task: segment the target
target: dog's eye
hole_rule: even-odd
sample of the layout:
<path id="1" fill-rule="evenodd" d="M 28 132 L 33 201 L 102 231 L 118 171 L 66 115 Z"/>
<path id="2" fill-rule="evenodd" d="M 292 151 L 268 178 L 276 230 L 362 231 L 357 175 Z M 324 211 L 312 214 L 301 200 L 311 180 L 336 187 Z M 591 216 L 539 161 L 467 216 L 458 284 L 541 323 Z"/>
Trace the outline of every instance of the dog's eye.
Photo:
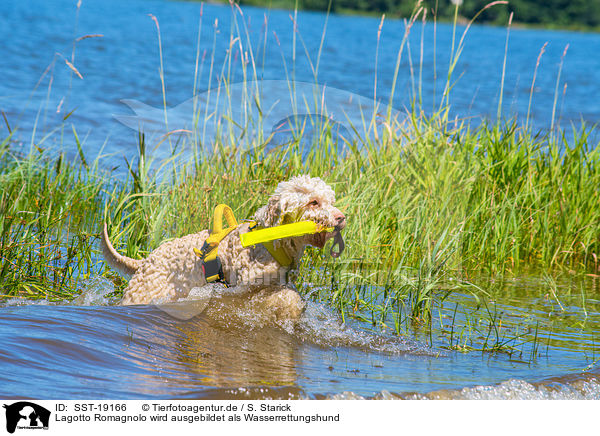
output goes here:
<path id="1" fill-rule="evenodd" d="M 318 207 L 320 205 L 318 200 L 314 199 L 312 200 L 308 203 L 308 206 L 314 207 Z"/>

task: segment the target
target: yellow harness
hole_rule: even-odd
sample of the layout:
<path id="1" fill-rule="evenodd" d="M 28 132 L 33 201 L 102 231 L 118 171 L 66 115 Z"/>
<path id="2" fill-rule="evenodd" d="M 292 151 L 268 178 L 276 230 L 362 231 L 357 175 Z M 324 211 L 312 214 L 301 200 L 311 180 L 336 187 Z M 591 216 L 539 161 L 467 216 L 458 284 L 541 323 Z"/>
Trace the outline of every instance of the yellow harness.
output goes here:
<path id="1" fill-rule="evenodd" d="M 282 247 L 276 249 L 273 244 L 275 240 L 312 234 L 324 231 L 331 232 L 335 228 L 322 226 L 311 221 L 302 221 L 278 226 L 259 229 L 257 223 L 250 221 L 250 231 L 240 235 L 241 243 L 244 248 L 261 243 L 280 265 L 287 267 L 292 266 L 293 260 Z M 224 204 L 219 204 L 215 209 L 211 231 L 200 250 L 194 248 L 194 252 L 201 258 L 202 266 L 207 282 L 224 281 L 222 264 L 218 256 L 218 247 L 220 242 L 232 231 L 236 228 L 238 224 L 231 208 Z M 227 227 L 223 229 L 223 216 L 227 223 Z"/>
<path id="2" fill-rule="evenodd" d="M 205 241 L 200 250 L 194 248 L 194 253 L 202 259 L 202 268 L 207 282 L 211 282 L 219 280 L 224 281 L 223 271 L 221 262 L 217 255 L 219 243 L 232 231 L 236 228 L 238 224 L 231 208 L 224 204 L 219 204 L 215 209 L 212 226 L 209 237 Z M 227 222 L 227 227 L 223 230 L 223 216 Z"/>

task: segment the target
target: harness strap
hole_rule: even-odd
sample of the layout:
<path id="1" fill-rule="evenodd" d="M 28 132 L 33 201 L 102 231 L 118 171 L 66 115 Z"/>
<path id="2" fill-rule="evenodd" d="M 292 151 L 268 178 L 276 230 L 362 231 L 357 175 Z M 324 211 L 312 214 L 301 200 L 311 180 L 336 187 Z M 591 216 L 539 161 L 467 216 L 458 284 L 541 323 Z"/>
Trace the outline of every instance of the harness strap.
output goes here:
<path id="1" fill-rule="evenodd" d="M 206 241 L 210 244 L 217 244 L 226 236 L 237 227 L 238 224 L 231 208 L 224 204 L 219 204 L 215 209 L 212 226 L 209 238 Z M 226 219 L 227 227 L 223 230 L 223 217 Z"/>
<path id="2" fill-rule="evenodd" d="M 285 267 L 289 267 L 293 262 L 293 260 L 282 247 L 275 249 L 272 241 L 264 242 L 263 245 L 268 251 L 275 260 L 281 265 Z"/>
<path id="3" fill-rule="evenodd" d="M 215 209 L 211 231 L 209 236 L 205 241 L 200 250 L 194 248 L 194 253 L 201 258 L 203 271 L 207 282 L 211 282 L 219 280 L 224 282 L 224 276 L 222 268 L 222 264 L 218 256 L 218 245 L 227 235 L 237 227 L 237 222 L 231 208 L 224 204 L 219 204 Z M 223 229 L 223 217 L 227 223 L 227 227 Z"/>

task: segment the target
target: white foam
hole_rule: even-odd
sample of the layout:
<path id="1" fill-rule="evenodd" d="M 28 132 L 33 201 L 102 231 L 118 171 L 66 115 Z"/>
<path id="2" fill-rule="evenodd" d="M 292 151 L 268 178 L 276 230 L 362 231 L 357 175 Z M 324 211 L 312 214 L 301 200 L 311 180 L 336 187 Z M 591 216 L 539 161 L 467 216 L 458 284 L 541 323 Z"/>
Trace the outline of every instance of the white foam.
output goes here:
<path id="1" fill-rule="evenodd" d="M 410 394 L 392 393 L 384 390 L 371 397 L 365 397 L 352 392 L 344 392 L 328 396 L 329 399 L 346 400 L 380 399 L 385 400 L 395 399 L 414 400 L 529 400 L 600 400 L 600 377 L 594 374 L 588 374 L 583 373 L 571 381 L 558 381 L 551 379 L 538 383 L 530 383 L 526 381 L 517 379 L 511 379 L 495 385 L 483 385 L 453 390 L 443 390 L 426 393 L 414 393 Z"/>
<path id="2" fill-rule="evenodd" d="M 87 280 L 83 281 L 81 294 L 72 300 L 71 304 L 81 306 L 103 306 L 115 304 L 116 300 L 107 296 L 115 291 L 113 283 L 108 279 L 100 276 L 96 276 Z"/>

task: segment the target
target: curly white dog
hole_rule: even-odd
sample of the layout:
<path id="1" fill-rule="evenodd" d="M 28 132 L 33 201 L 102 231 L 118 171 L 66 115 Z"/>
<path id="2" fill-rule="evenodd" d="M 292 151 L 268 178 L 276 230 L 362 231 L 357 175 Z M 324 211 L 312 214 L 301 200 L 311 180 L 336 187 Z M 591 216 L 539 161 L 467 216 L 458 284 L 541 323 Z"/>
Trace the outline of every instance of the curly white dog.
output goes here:
<path id="1" fill-rule="evenodd" d="M 246 286 L 248 291 L 261 294 L 276 318 L 298 318 L 304 307 L 303 301 L 287 282 L 287 273 L 297 267 L 307 245 L 323 248 L 327 240 L 333 236 L 343 251 L 343 241 L 340 233 L 347 223 L 343 213 L 335 207 L 335 192 L 319 178 L 302 175 L 280 183 L 266 205 L 257 210 L 253 219 L 262 227 L 272 227 L 281 224 L 285 218 L 290 217 L 295 221 L 310 220 L 324 227 L 335 228 L 334 232 L 323 232 L 276 241 L 293 261 L 289 267 L 282 266 L 261 243 L 244 249 L 240 241 L 240 235 L 249 231 L 250 225 L 247 221 L 240 224 L 219 243 L 218 254 L 221 260 L 224 279 L 229 286 Z M 206 284 L 201 260 L 194 254 L 194 248 L 200 248 L 209 235 L 207 229 L 162 244 L 145 259 L 137 260 L 120 255 L 110 243 L 105 225 L 101 241 L 104 257 L 112 267 L 132 277 L 122 299 L 123 305 L 136 304 L 163 303 L 186 297 L 192 288 L 202 286 Z"/>

